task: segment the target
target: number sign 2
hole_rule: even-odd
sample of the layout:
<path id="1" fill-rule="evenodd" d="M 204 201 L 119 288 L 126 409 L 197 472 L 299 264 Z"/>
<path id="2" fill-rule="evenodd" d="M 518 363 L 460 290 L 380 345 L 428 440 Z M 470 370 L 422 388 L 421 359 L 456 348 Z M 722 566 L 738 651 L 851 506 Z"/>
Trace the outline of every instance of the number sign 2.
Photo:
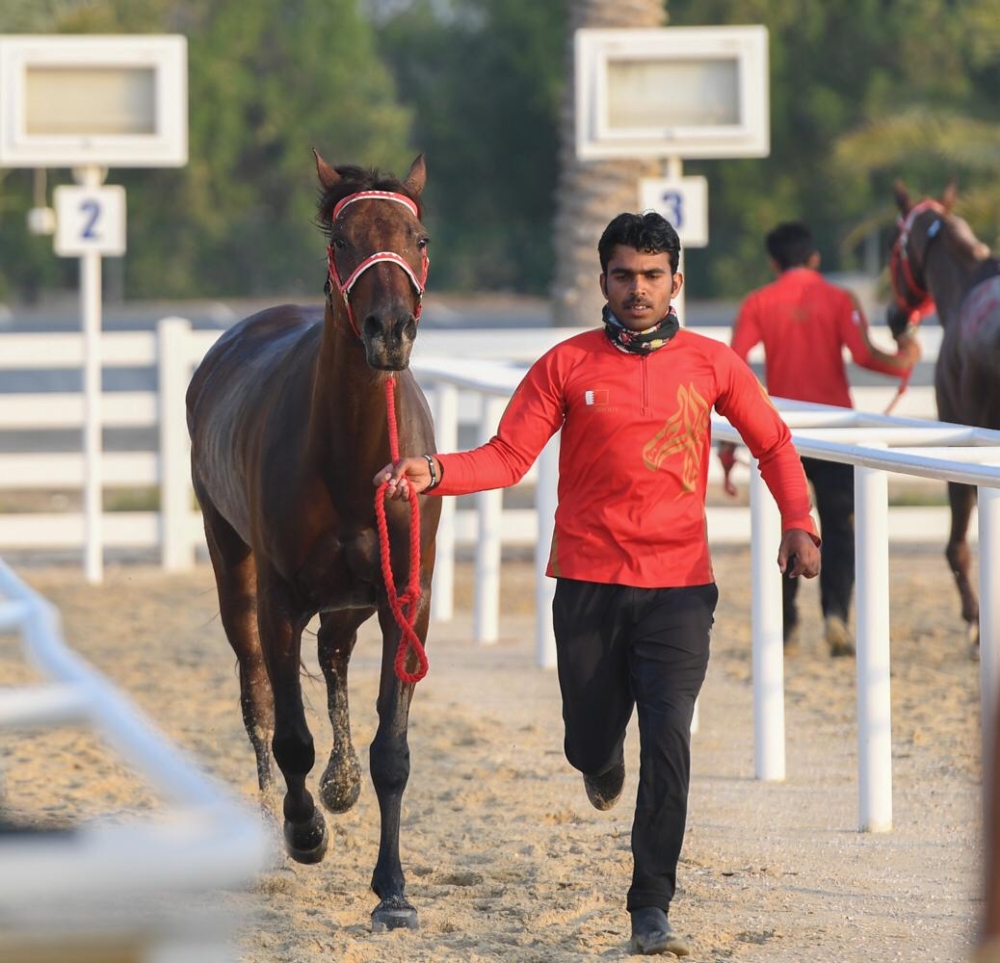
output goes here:
<path id="1" fill-rule="evenodd" d="M 60 186 L 55 189 L 54 198 L 57 226 L 54 244 L 56 254 L 60 256 L 78 257 L 88 253 L 115 256 L 124 254 L 126 247 L 125 212 L 125 191 L 123 187 L 113 185 L 93 188 L 74 186 Z"/>

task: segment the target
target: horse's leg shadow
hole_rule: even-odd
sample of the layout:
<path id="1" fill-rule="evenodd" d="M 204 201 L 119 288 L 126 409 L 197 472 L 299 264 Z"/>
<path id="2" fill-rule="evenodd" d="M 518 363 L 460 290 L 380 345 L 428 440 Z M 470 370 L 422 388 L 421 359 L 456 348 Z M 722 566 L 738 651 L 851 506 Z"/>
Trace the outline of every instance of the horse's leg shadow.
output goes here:
<path id="1" fill-rule="evenodd" d="M 255 754 L 262 809 L 274 819 L 270 797 L 274 786 L 270 744 L 274 726 L 273 695 L 261 649 L 257 623 L 256 568 L 251 550 L 203 494 L 199 493 L 209 551 L 216 579 L 222 624 L 239 664 L 242 718 Z"/>
<path id="2" fill-rule="evenodd" d="M 285 779 L 286 789 L 283 804 L 285 846 L 289 855 L 298 862 L 308 864 L 320 862 L 326 853 L 328 836 L 324 818 L 306 787 L 306 779 L 315 762 L 314 742 L 306 721 L 302 698 L 300 674 L 301 636 L 305 624 L 294 616 L 295 608 L 292 593 L 274 572 L 259 573 L 258 586 L 258 624 L 274 697 L 274 735 L 272 746 L 275 760 Z"/>
<path id="3" fill-rule="evenodd" d="M 967 532 L 976 497 L 976 488 L 972 485 L 948 482 L 948 494 L 951 511 L 951 526 L 945 554 L 956 583 L 961 601 L 961 612 L 965 625 L 973 657 L 978 657 L 979 633 L 979 604 L 977 595 L 970 578 L 971 555 L 967 539 Z"/>
<path id="4" fill-rule="evenodd" d="M 320 781 L 320 798 L 325 808 L 334 813 L 345 813 L 356 803 L 360 792 L 360 769 L 351 734 L 348 691 L 348 673 L 349 661 L 357 640 L 357 628 L 374 613 L 374 609 L 353 609 L 321 614 L 318 641 L 319 660 L 327 683 L 328 709 L 333 735 L 333 744 L 328 764 Z"/>

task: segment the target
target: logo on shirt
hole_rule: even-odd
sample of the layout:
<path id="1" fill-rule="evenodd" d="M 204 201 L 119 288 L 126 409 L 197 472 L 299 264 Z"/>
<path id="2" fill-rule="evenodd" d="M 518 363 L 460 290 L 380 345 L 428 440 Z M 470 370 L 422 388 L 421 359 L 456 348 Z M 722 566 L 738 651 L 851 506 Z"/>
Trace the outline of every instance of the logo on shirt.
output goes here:
<path id="1" fill-rule="evenodd" d="M 585 391 L 584 396 L 586 406 L 607 406 L 610 402 L 610 394 L 608 389 L 595 389 Z"/>
<path id="2" fill-rule="evenodd" d="M 676 413 L 669 418 L 662 429 L 643 447 L 643 460 L 646 467 L 653 471 L 659 470 L 668 457 L 678 454 L 683 454 L 681 478 L 682 484 L 682 494 L 695 492 L 704 438 L 709 429 L 710 405 L 697 391 L 693 385 L 678 386 L 677 397 L 678 407 Z"/>

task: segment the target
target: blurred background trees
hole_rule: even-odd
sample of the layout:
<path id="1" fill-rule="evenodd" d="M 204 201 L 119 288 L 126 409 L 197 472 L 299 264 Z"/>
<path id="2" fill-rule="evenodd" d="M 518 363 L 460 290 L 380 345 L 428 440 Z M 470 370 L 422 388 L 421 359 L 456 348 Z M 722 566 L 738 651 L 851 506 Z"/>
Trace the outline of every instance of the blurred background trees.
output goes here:
<path id="1" fill-rule="evenodd" d="M 332 163 L 363 163 L 402 172 L 420 150 L 428 159 L 427 220 L 431 230 L 434 291 L 507 291 L 545 296 L 557 290 L 555 244 L 574 243 L 564 214 L 556 232 L 557 193 L 581 189 L 560 170 L 560 123 L 564 121 L 570 29 L 625 5 L 570 0 L 8 0 L 0 8 L 0 32 L 183 32 L 189 39 L 190 163 L 178 170 L 111 170 L 108 180 L 128 190 L 129 251 L 120 263 L 122 292 L 129 298 L 269 296 L 317 297 L 323 277 L 323 246 L 313 222 L 315 193 L 314 146 Z M 786 4 L 755 0 L 631 0 L 648 15 L 673 25 L 764 23 L 770 31 L 772 151 L 768 159 L 685 162 L 685 172 L 709 177 L 710 247 L 687 254 L 688 297 L 738 297 L 767 277 L 761 237 L 778 220 L 801 217 L 813 225 L 827 269 L 879 269 L 894 219 L 891 182 L 902 176 L 914 196 L 938 193 L 951 175 L 960 183 L 960 211 L 987 244 L 1000 242 L 1000 24 L 995 0 L 858 0 L 850 5 L 807 0 Z M 28 235 L 24 216 L 39 194 L 71 179 L 69 171 L 0 170 L 0 298 L 15 301 L 76 284 L 76 263 L 54 257 L 50 238 Z M 623 205 L 610 192 L 605 221 Z M 596 236 L 588 239 L 596 275 Z"/>

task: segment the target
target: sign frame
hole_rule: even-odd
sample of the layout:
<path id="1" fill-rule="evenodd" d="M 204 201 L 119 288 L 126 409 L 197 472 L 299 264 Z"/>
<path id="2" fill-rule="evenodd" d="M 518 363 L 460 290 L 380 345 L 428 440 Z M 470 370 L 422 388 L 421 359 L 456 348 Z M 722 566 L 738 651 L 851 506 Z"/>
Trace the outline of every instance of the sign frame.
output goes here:
<path id="1" fill-rule="evenodd" d="M 770 152 L 768 29 L 762 25 L 706 27 L 671 27 L 656 29 L 577 29 L 574 38 L 576 153 L 581 160 L 663 157 L 694 159 L 767 156 Z M 689 80 L 690 89 L 681 93 L 686 98 L 679 109 L 687 120 L 674 122 L 662 115 L 677 103 L 651 82 L 659 68 L 663 79 Z M 696 115 L 718 113 L 722 100 L 735 119 L 720 118 L 716 123 L 694 122 Z M 615 113 L 626 114 L 629 120 L 615 120 Z"/>
<path id="2" fill-rule="evenodd" d="M 0 167 L 59 168 L 88 166 L 125 168 L 184 166 L 188 160 L 187 38 L 181 35 L 24 35 L 0 35 Z M 51 92 L 65 89 L 67 97 L 79 92 L 80 79 L 100 77 L 106 83 L 127 84 L 129 77 L 152 81 L 151 104 L 127 105 L 135 110 L 148 110 L 142 133 L 83 129 L 64 132 L 44 128 L 54 126 L 45 111 L 60 99 Z M 30 97 L 31 85 L 46 79 L 46 98 Z"/>

